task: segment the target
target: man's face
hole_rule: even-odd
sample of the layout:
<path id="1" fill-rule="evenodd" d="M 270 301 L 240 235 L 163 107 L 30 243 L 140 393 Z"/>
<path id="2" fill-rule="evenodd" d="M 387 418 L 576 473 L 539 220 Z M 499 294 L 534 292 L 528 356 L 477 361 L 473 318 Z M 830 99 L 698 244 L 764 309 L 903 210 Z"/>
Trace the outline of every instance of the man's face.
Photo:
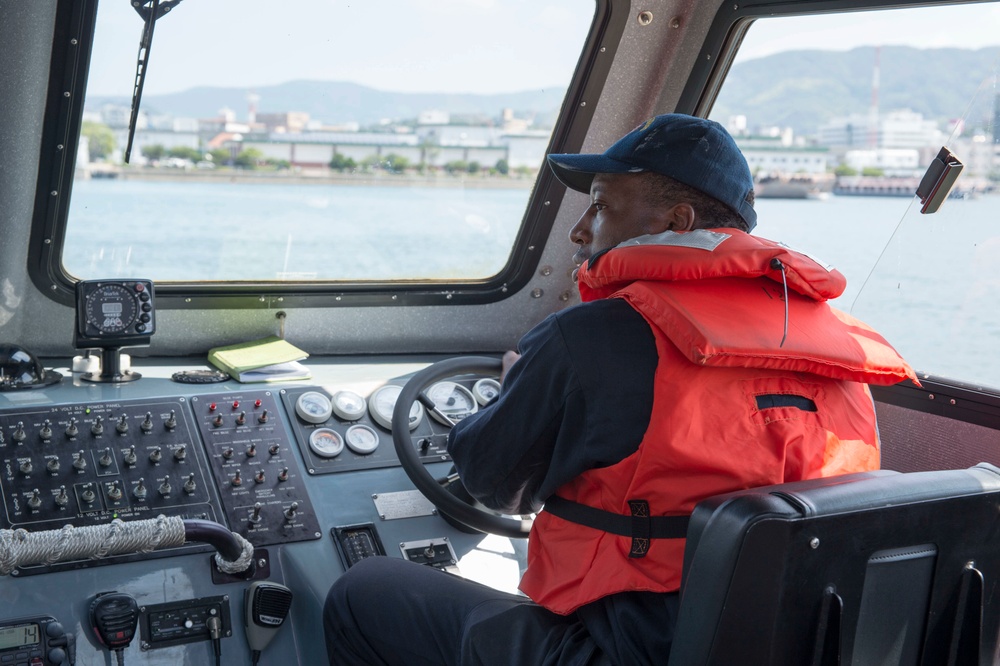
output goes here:
<path id="1" fill-rule="evenodd" d="M 591 185 L 591 204 L 571 230 L 569 236 L 571 241 L 579 246 L 573 258 L 579 267 L 593 255 L 629 239 L 643 235 L 663 231 L 663 222 L 667 207 L 661 203 L 651 203 L 645 191 L 643 178 L 638 174 L 596 174 Z"/>

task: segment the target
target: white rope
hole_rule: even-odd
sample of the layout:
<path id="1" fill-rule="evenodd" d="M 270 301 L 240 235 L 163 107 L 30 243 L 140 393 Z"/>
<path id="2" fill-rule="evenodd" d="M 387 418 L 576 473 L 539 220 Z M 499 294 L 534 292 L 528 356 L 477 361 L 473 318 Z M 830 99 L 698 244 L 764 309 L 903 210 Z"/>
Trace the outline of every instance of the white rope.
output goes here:
<path id="1" fill-rule="evenodd" d="M 250 566 L 254 553 L 254 547 L 250 542 L 240 535 L 234 532 L 233 535 L 241 545 L 242 549 L 240 556 L 234 562 L 229 562 L 223 558 L 219 552 L 215 556 L 215 562 L 220 571 L 229 574 L 236 574 L 246 571 Z"/>
<path id="2" fill-rule="evenodd" d="M 88 558 L 97 559 L 115 555 L 150 552 L 155 549 L 182 546 L 185 542 L 185 528 L 182 518 L 161 516 L 153 519 L 126 522 L 116 519 L 105 525 L 81 527 L 66 525 L 60 529 L 37 532 L 29 532 L 23 529 L 0 530 L 0 575 L 8 575 L 17 568 L 42 564 L 47 565 L 62 561 Z M 234 562 L 229 563 L 216 554 L 216 562 L 220 569 L 228 573 L 242 572 L 248 568 L 253 555 L 253 547 L 245 538 L 233 533 L 243 548 L 240 557 Z"/>

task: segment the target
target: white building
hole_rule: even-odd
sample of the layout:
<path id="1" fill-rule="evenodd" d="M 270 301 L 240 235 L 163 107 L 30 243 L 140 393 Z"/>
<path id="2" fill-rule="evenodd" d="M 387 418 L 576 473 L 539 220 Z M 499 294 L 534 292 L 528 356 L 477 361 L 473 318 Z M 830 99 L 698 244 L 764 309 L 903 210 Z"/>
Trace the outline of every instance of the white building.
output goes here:
<path id="1" fill-rule="evenodd" d="M 744 155 L 752 172 L 756 174 L 770 174 L 774 173 L 791 174 L 801 173 L 814 174 L 826 173 L 829 160 L 829 148 L 812 146 L 813 147 L 795 146 L 783 132 L 773 136 L 753 136 L 737 137 L 737 143 Z"/>
<path id="2" fill-rule="evenodd" d="M 872 150 L 849 150 L 844 153 L 843 164 L 854 169 L 859 173 L 867 169 L 876 169 L 881 170 L 885 176 L 911 176 L 918 175 L 921 170 L 920 150 L 915 149 L 881 148 Z"/>
<path id="3" fill-rule="evenodd" d="M 866 149 L 885 148 L 908 148 L 917 149 L 935 145 L 939 147 L 944 143 L 944 134 L 933 120 L 925 120 L 921 114 L 905 109 L 879 115 L 871 114 L 853 114 L 847 117 L 835 118 L 818 128 L 818 140 L 820 144 L 833 147 Z"/>

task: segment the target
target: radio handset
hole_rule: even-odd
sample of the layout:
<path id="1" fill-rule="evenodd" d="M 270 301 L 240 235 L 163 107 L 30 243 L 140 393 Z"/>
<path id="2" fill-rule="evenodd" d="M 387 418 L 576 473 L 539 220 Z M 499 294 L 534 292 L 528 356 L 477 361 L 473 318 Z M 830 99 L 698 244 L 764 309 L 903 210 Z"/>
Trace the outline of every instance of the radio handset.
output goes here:
<path id="1" fill-rule="evenodd" d="M 245 630 L 247 641 L 252 653 L 252 664 L 256 665 L 259 661 L 261 653 L 271 641 L 283 624 L 289 612 L 293 594 L 290 589 L 280 584 L 267 581 L 254 581 L 245 593 Z"/>

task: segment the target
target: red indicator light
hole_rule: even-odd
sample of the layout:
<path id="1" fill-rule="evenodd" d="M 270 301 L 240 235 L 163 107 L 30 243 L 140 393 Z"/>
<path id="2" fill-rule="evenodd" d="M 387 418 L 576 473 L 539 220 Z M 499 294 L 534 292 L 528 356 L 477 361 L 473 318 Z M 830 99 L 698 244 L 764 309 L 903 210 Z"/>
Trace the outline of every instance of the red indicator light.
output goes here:
<path id="1" fill-rule="evenodd" d="M 234 410 L 239 408 L 240 403 L 238 402 L 240 401 L 235 401 L 232 403 L 232 407 Z"/>
<path id="2" fill-rule="evenodd" d="M 261 406 L 262 402 L 260 399 L 256 399 L 254 405 L 255 408 L 259 408 Z"/>
<path id="3" fill-rule="evenodd" d="M 143 284 L 139 283 L 138 282 L 135 286 L 135 290 L 138 292 L 143 292 L 145 288 Z"/>
<path id="4" fill-rule="evenodd" d="M 211 403 L 209 406 L 209 410 L 210 412 L 214 412 L 215 411 L 217 407 L 216 403 Z"/>

